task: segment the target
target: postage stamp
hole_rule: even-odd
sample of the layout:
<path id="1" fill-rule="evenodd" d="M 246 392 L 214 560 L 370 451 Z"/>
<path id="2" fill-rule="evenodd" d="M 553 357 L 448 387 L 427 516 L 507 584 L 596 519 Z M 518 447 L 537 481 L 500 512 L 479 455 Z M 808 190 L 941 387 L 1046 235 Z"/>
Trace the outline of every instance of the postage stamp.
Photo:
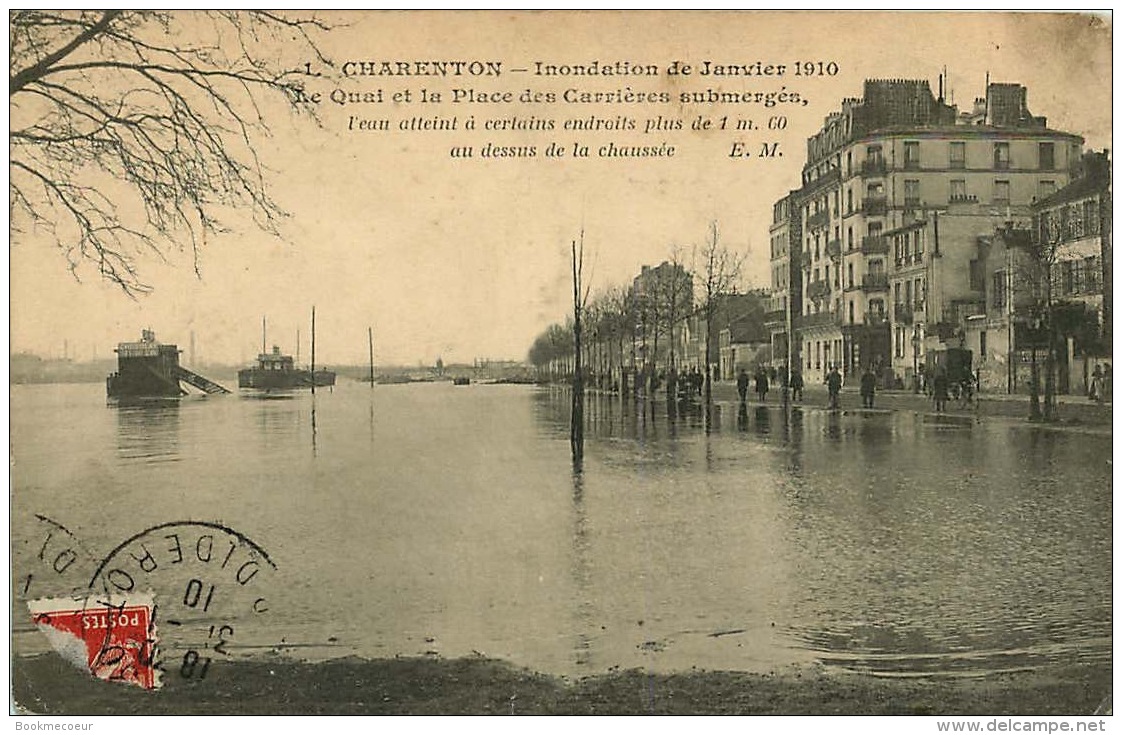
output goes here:
<path id="1" fill-rule="evenodd" d="M 80 668 L 87 668 L 92 675 L 103 680 L 121 682 L 152 690 L 161 686 L 159 671 L 155 665 L 158 642 L 153 615 L 152 595 L 148 594 L 95 603 L 92 599 L 55 598 L 30 601 L 28 606 L 37 626 L 46 636 L 51 645 L 64 659 Z"/>
<path id="2" fill-rule="evenodd" d="M 157 524 L 126 538 L 105 554 L 90 549 L 65 526 L 45 516 L 38 516 L 42 541 L 27 545 L 18 584 L 35 628 L 45 636 L 51 648 L 70 663 L 101 680 L 124 683 L 152 690 L 173 682 L 186 685 L 206 679 L 219 662 L 235 657 L 238 642 L 260 625 L 269 610 L 269 578 L 277 567 L 265 549 L 243 534 L 218 522 L 183 520 Z"/>

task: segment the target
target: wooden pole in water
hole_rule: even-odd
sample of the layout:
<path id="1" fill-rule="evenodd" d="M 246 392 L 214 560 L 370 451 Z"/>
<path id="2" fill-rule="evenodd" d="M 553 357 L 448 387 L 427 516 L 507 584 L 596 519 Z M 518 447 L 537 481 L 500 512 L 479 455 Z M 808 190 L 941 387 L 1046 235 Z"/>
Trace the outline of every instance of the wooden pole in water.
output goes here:
<path id="1" fill-rule="evenodd" d="M 262 318 L 262 347 L 261 354 L 267 354 L 266 337 L 266 318 L 264 315 Z"/>
<path id="2" fill-rule="evenodd" d="M 369 378 L 371 389 L 374 384 L 374 359 L 373 346 L 372 327 L 368 327 L 369 355 Z"/>
<path id="3" fill-rule="evenodd" d="M 311 389 L 314 396 L 316 386 L 315 371 L 315 308 L 313 305 L 311 315 L 311 372 L 312 384 Z"/>

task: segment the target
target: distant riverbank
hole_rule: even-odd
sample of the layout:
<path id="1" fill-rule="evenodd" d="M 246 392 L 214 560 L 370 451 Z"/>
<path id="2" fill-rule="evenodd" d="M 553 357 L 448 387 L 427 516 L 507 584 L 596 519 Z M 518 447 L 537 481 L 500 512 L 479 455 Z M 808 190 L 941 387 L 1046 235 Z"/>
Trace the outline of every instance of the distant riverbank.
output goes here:
<path id="1" fill-rule="evenodd" d="M 1045 674 L 1027 671 L 966 678 L 884 678 L 812 669 L 791 669 L 772 674 L 694 671 L 675 674 L 653 674 L 632 670 L 569 680 L 549 676 L 481 657 L 448 660 L 433 657 L 366 660 L 351 658 L 312 664 L 287 660 L 231 662 L 213 670 L 213 675 L 188 687 L 169 672 L 167 688 L 155 692 L 94 680 L 52 654 L 14 660 L 13 697 L 24 711 L 67 715 L 126 714 L 421 714 L 578 715 L 601 714 L 847 715 L 1091 715 L 1109 694 L 1112 680 L 1109 667 L 1081 666 Z"/>

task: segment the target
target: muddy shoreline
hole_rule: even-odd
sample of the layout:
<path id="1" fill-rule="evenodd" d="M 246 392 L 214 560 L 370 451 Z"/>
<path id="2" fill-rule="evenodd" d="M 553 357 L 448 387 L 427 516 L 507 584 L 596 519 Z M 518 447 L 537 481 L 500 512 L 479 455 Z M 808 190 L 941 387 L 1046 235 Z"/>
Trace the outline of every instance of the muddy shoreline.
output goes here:
<path id="1" fill-rule="evenodd" d="M 228 662 L 206 680 L 188 683 L 170 673 L 162 690 L 151 692 L 95 680 L 52 654 L 13 659 L 13 699 L 26 712 L 65 715 L 166 715 L 205 714 L 252 715 L 306 714 L 604 715 L 615 714 L 820 715 L 1091 715 L 1111 692 L 1112 668 L 1092 665 L 991 675 L 979 678 L 884 678 L 811 669 L 795 669 L 773 674 L 697 671 L 675 674 L 650 674 L 636 669 L 570 680 L 518 668 L 490 658 L 405 658 L 370 660 L 350 658 L 314 664 L 289 660 Z"/>

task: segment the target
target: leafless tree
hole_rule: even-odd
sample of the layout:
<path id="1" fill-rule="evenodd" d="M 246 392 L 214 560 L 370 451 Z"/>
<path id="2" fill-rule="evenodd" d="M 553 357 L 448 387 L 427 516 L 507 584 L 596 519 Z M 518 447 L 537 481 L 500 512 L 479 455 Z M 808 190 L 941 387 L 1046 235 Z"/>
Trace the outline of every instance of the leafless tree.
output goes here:
<path id="1" fill-rule="evenodd" d="M 590 290 L 584 279 L 584 238 L 582 230 L 579 242 L 575 240 L 571 242 L 573 298 L 573 328 L 574 366 L 570 428 L 570 437 L 571 451 L 574 467 L 579 467 L 583 459 L 584 429 L 584 370 L 582 360 L 582 320 L 588 305 Z"/>
<path id="2" fill-rule="evenodd" d="M 717 223 L 712 222 L 710 237 L 700 252 L 699 263 L 695 270 L 701 280 L 701 287 L 699 311 L 705 322 L 705 401 L 707 406 L 712 405 L 712 374 L 710 357 L 713 347 L 713 324 L 716 313 L 722 298 L 731 293 L 735 293 L 740 283 L 743 256 L 732 252 L 720 244 Z"/>
<path id="3" fill-rule="evenodd" d="M 146 255 L 163 259 L 172 250 L 189 249 L 197 273 L 199 252 L 209 235 L 223 231 L 223 211 L 248 212 L 258 226 L 274 233 L 284 213 L 268 192 L 264 165 L 254 150 L 268 130 L 268 97 L 275 97 L 290 110 L 300 108 L 293 93 L 300 85 L 295 59 L 327 64 L 315 42 L 325 25 L 315 18 L 262 11 L 10 11 L 10 166 L 9 207 L 13 234 L 46 233 L 61 250 L 73 275 L 86 263 L 131 296 L 151 290 L 139 273 L 139 261 Z"/>
<path id="4" fill-rule="evenodd" d="M 655 313 L 659 320 L 655 324 L 656 335 L 661 332 L 666 335 L 668 344 L 667 376 L 668 376 L 666 388 L 668 396 L 674 393 L 676 386 L 673 378 L 676 374 L 676 330 L 680 322 L 688 316 L 693 307 L 693 276 L 683 267 L 681 248 L 674 247 L 667 263 L 669 267 L 661 268 L 653 283 L 652 299 L 657 306 Z"/>

